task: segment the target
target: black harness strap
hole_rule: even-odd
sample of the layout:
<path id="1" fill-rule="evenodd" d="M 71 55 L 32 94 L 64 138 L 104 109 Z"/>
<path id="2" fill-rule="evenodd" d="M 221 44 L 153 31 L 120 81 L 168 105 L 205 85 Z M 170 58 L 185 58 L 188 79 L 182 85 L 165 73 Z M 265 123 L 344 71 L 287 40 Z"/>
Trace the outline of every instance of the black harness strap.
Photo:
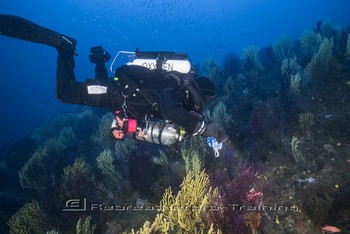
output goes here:
<path id="1" fill-rule="evenodd" d="M 107 92 L 108 96 L 109 96 L 109 100 L 111 100 L 110 106 L 114 107 L 114 109 L 119 109 L 118 107 L 122 105 L 124 100 L 123 96 L 122 96 L 118 87 L 118 85 L 114 80 L 110 80 L 108 86 L 110 91 L 112 92 Z"/>
<path id="2" fill-rule="evenodd" d="M 141 94 L 148 103 L 151 104 L 152 108 L 152 110 L 158 110 L 158 103 L 152 96 L 147 88 L 141 87 L 132 79 L 127 75 L 121 74 L 120 74 L 118 78 L 120 79 L 120 83 L 123 83 L 122 91 L 124 95 L 132 96 L 133 95 L 137 92 Z"/>
<path id="3" fill-rule="evenodd" d="M 162 141 L 161 140 L 162 135 L 165 128 L 166 124 L 163 123 L 160 130 L 158 131 L 160 132 L 158 138 L 159 144 L 163 145 Z"/>
<path id="4" fill-rule="evenodd" d="M 142 87 L 138 89 L 141 91 L 139 91 L 144 98 L 152 105 L 152 110 L 158 110 L 159 108 L 158 102 L 154 99 L 147 88 Z"/>
<path id="5" fill-rule="evenodd" d="M 198 85 L 195 82 L 191 74 L 183 74 L 174 71 L 170 72 L 167 72 L 158 67 L 163 64 L 162 58 L 166 59 L 158 54 L 157 61 L 157 69 L 153 71 L 148 69 L 148 68 L 136 65 L 125 65 L 119 68 L 115 71 L 116 75 L 119 79 L 118 80 L 120 90 L 124 96 L 126 95 L 130 97 L 135 96 L 137 92 L 143 97 L 145 101 L 151 105 L 150 112 L 154 110 L 159 110 L 159 104 L 154 98 L 151 94 L 148 88 L 144 86 L 144 82 L 149 86 L 150 84 L 169 79 L 174 79 L 179 87 L 184 88 L 191 97 L 193 102 L 194 108 L 196 111 L 201 112 L 203 109 L 203 102 Z"/>

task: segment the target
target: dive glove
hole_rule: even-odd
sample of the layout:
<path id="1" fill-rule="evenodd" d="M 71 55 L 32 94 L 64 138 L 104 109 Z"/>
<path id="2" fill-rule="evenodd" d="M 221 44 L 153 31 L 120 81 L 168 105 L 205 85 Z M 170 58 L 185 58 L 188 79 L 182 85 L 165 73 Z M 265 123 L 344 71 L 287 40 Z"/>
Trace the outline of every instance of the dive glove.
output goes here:
<path id="1" fill-rule="evenodd" d="M 104 50 L 102 46 L 97 46 L 90 48 L 90 52 L 89 57 L 90 62 L 97 64 L 98 63 L 104 63 L 108 61 L 111 57 L 109 53 L 108 52 Z"/>
<path id="2" fill-rule="evenodd" d="M 206 124 L 204 131 L 204 132 L 200 134 L 204 137 L 214 137 L 220 142 L 228 138 L 228 136 L 226 135 L 224 130 L 219 124 L 215 123 L 209 123 L 211 124 Z"/>
<path id="3" fill-rule="evenodd" d="M 73 38 L 62 35 L 61 34 L 62 39 L 62 43 L 57 47 L 57 50 L 60 56 L 70 56 L 74 54 L 77 55 L 76 51 L 75 51 L 77 43 L 77 41 Z"/>

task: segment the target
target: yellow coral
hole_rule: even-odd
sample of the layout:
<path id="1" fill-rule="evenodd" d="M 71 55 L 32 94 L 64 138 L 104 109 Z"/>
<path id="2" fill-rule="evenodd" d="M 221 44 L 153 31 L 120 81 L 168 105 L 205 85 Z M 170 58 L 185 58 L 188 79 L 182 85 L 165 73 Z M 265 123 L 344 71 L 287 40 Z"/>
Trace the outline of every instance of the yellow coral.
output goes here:
<path id="1" fill-rule="evenodd" d="M 101 146 L 103 150 L 109 149 L 112 145 L 113 147 L 113 141 L 111 137 L 109 137 L 109 133 L 113 119 L 115 118 L 113 114 L 109 112 L 100 118 L 99 125 L 99 126 L 95 134 L 90 137 L 91 141 L 97 145 Z"/>
<path id="2" fill-rule="evenodd" d="M 223 101 L 219 101 L 214 107 L 212 112 L 209 110 L 206 111 L 206 115 L 207 115 L 209 119 L 216 123 L 220 124 L 222 126 L 228 126 L 232 120 L 232 115 L 228 114 L 226 105 Z"/>
<path id="3" fill-rule="evenodd" d="M 242 57 L 242 63 L 245 69 L 246 68 L 249 72 L 250 74 L 254 74 L 256 75 L 263 71 L 263 67 L 261 63 L 261 61 L 259 57 L 259 50 L 257 46 L 255 45 L 250 45 L 244 49 Z"/>
<path id="4" fill-rule="evenodd" d="M 305 77 L 311 80 L 325 81 L 327 80 L 330 73 L 335 64 L 335 61 L 333 53 L 334 43 L 333 39 L 324 38 L 319 47 L 319 50 L 313 56 L 311 60 L 305 68 L 304 71 Z"/>
<path id="5" fill-rule="evenodd" d="M 303 155 L 302 154 L 301 150 L 299 148 L 299 144 L 300 142 L 298 138 L 294 136 L 293 136 L 290 144 L 291 146 L 292 151 L 292 155 L 295 161 L 297 162 L 301 162 L 305 161 L 305 159 Z"/>
<path id="6" fill-rule="evenodd" d="M 219 230 L 219 229 L 215 231 L 214 226 L 214 224 L 212 223 L 208 232 L 206 233 L 209 234 L 222 234 L 221 230 Z M 203 233 L 202 231 L 201 233 Z"/>
<path id="7" fill-rule="evenodd" d="M 284 35 L 275 40 L 275 41 L 273 44 L 273 52 L 277 60 L 278 60 L 281 62 L 286 59 L 289 59 L 294 57 L 295 55 L 295 49 L 292 41 L 288 36 Z"/>
<path id="8" fill-rule="evenodd" d="M 91 221 L 91 216 L 88 216 L 83 223 L 81 219 L 79 219 L 76 225 L 76 234 L 93 234 L 96 227 L 96 225 L 92 224 Z"/>
<path id="9" fill-rule="evenodd" d="M 54 139 L 49 139 L 41 146 L 37 148 L 37 149 L 31 157 L 18 172 L 19 177 L 19 181 L 22 187 L 23 188 L 27 188 L 35 190 L 40 193 L 42 193 L 44 188 L 50 185 L 54 179 L 54 175 L 51 171 L 49 166 L 55 165 L 54 164 L 50 165 L 44 163 L 53 161 L 54 157 L 58 157 L 59 153 L 66 147 L 62 143 L 58 138 L 52 138 Z M 39 171 L 42 173 L 37 173 Z"/>
<path id="10" fill-rule="evenodd" d="M 157 214 L 155 221 L 152 224 L 148 221 L 145 222 L 143 226 L 140 230 L 135 232 L 135 231 L 133 228 L 131 232 L 133 234 L 142 234 L 161 233 L 168 233 L 169 229 L 170 229 L 170 225 L 166 218 L 162 215 L 164 214 Z"/>
<path id="11" fill-rule="evenodd" d="M 289 76 L 293 74 L 295 74 L 301 69 L 300 64 L 299 66 L 297 62 L 297 58 L 295 55 L 295 57 L 283 60 L 282 63 L 281 68 L 281 72 L 282 76 Z"/>
<path id="12" fill-rule="evenodd" d="M 314 114 L 310 112 L 305 112 L 307 113 L 301 113 L 299 116 L 299 124 L 300 128 L 301 128 L 307 133 L 305 134 L 310 134 L 311 130 L 311 127 L 314 123 Z"/>
<path id="13" fill-rule="evenodd" d="M 316 33 L 314 30 L 310 29 L 309 29 L 304 32 L 304 33 L 300 38 L 300 42 L 302 49 L 303 54 L 311 58 L 313 54 L 315 54 L 318 50 L 320 43 L 321 45 L 322 39 L 321 35 L 320 33 Z"/>
<path id="14" fill-rule="evenodd" d="M 244 217 L 245 223 L 250 229 L 252 234 L 257 234 L 258 232 L 258 228 L 260 227 L 261 223 L 261 214 L 259 213 L 246 213 Z"/>
<path id="15" fill-rule="evenodd" d="M 176 196 L 172 192 L 171 187 L 165 190 L 160 205 L 161 214 L 158 214 L 155 220 L 152 224 L 148 221 L 145 222 L 142 228 L 135 232 L 134 228 L 131 230 L 132 234 L 168 233 L 170 230 L 179 233 L 195 233 L 222 234 L 221 230 L 215 230 L 213 223 L 208 227 L 205 219 L 205 213 L 209 205 L 216 204 L 215 202 L 219 195 L 217 188 L 213 190 L 209 185 L 209 180 L 208 175 L 203 171 L 199 172 L 189 171 L 183 182 L 180 186 L 180 190 Z"/>
<path id="16" fill-rule="evenodd" d="M 212 200 L 212 189 L 209 185 L 209 179 L 207 174 L 203 171 L 197 174 L 192 171 L 190 171 L 185 178 L 183 182 L 180 186 L 181 189 L 175 197 L 173 194 L 171 188 L 167 188 L 160 203 L 161 209 L 165 217 L 169 220 L 170 226 L 172 230 L 176 227 L 178 227 L 180 231 L 190 233 L 196 231 L 205 229 L 205 224 L 203 219 L 205 210 Z"/>
<path id="17" fill-rule="evenodd" d="M 112 153 L 110 149 L 102 151 L 96 159 L 98 166 L 98 167 L 102 172 L 104 174 L 108 175 L 115 185 L 119 188 L 121 187 L 122 182 L 122 178 L 118 172 L 117 172 L 113 163 L 114 159 L 112 156 Z"/>
<path id="18" fill-rule="evenodd" d="M 44 233 L 50 229 L 51 229 L 47 216 L 41 209 L 37 201 L 32 201 L 34 202 L 27 203 L 11 217 L 8 223 L 9 227 L 9 234 L 16 234 L 37 233 Z"/>
<path id="19" fill-rule="evenodd" d="M 290 87 L 289 87 L 291 94 L 295 95 L 299 95 L 300 93 L 300 84 L 301 78 L 300 73 L 295 74 L 297 75 L 291 75 L 290 78 Z"/>
<path id="20" fill-rule="evenodd" d="M 154 156 L 152 159 L 153 162 L 158 165 L 169 165 L 168 158 L 165 152 L 161 150 L 159 150 L 159 154 L 160 153 L 158 156 Z"/>
<path id="21" fill-rule="evenodd" d="M 68 166 L 64 168 L 64 175 L 65 177 L 69 177 L 74 176 L 77 172 L 84 173 L 82 174 L 87 173 L 87 165 L 84 159 L 82 158 L 76 158 L 76 159 L 73 165 L 72 166 Z"/>
<path id="22" fill-rule="evenodd" d="M 203 167 L 203 156 L 207 151 L 207 149 L 204 141 L 202 137 L 192 137 L 189 141 L 185 143 L 181 150 L 181 155 L 185 162 L 185 168 L 186 172 L 193 171 L 198 174 L 200 173 Z"/>
<path id="23" fill-rule="evenodd" d="M 101 183 L 95 180 L 95 179 L 91 172 L 88 170 L 89 166 L 83 158 L 77 158 L 73 165 L 68 166 L 63 169 L 64 172 L 62 176 L 62 182 L 60 193 L 61 199 L 66 199 L 70 197 L 80 197 L 85 195 L 88 187 L 89 189 L 91 197 L 93 192 L 96 195 L 101 195 L 111 197 L 110 191 Z"/>
<path id="24" fill-rule="evenodd" d="M 113 156 L 119 158 L 117 159 L 123 162 L 128 162 L 130 152 L 131 152 L 136 149 L 136 145 L 134 140 L 126 138 L 122 141 L 116 141 L 115 144 L 115 156 Z"/>

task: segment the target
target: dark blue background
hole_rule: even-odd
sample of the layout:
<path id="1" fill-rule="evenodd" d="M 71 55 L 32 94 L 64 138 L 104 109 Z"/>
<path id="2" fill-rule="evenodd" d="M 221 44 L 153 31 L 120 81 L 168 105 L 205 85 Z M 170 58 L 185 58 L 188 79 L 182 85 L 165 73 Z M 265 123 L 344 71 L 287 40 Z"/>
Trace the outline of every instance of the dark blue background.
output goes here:
<path id="1" fill-rule="evenodd" d="M 268 1 L 256 0 L 170 0 L 82 0 L 78 1 L 68 0 L 51 1 L 45 0 L 12 0 L 0 2 L 0 13 L 19 15 L 44 26 L 78 39 L 77 51 L 81 54 L 77 57 L 76 75 L 78 80 L 84 80 L 89 77 L 93 77 L 93 67 L 87 59 L 90 46 L 103 45 L 113 56 L 119 50 L 165 50 L 187 52 L 196 64 L 214 56 L 219 63 L 227 53 L 233 52 L 239 55 L 245 47 L 254 44 L 260 48 L 273 43 L 280 35 L 287 35 L 293 39 L 298 39 L 306 29 L 314 28 L 317 20 L 330 20 L 334 25 L 345 26 L 350 25 L 350 18 L 347 13 L 350 8 L 350 0 L 306 0 L 302 1 L 288 0 L 272 0 Z M 56 51 L 49 47 L 0 36 L 0 147 L 19 138 L 44 121 L 60 113 L 75 110 L 75 106 L 60 103 L 55 97 L 55 85 Z"/>

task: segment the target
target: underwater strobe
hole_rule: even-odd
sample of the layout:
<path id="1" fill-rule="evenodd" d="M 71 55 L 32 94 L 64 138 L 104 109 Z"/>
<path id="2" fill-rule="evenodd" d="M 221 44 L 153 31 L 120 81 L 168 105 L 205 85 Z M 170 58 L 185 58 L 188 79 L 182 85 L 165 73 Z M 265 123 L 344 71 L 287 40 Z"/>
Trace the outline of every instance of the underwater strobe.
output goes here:
<path id="1" fill-rule="evenodd" d="M 183 128 L 181 128 L 168 121 L 140 121 L 133 119 L 123 120 L 123 127 L 118 126 L 118 120 L 114 119 L 112 123 L 111 129 L 112 137 L 115 139 L 113 136 L 113 131 L 122 131 L 125 133 L 124 137 L 135 139 L 140 141 L 144 141 L 164 145 L 172 145 L 178 142 L 185 140 L 188 136 Z"/>

